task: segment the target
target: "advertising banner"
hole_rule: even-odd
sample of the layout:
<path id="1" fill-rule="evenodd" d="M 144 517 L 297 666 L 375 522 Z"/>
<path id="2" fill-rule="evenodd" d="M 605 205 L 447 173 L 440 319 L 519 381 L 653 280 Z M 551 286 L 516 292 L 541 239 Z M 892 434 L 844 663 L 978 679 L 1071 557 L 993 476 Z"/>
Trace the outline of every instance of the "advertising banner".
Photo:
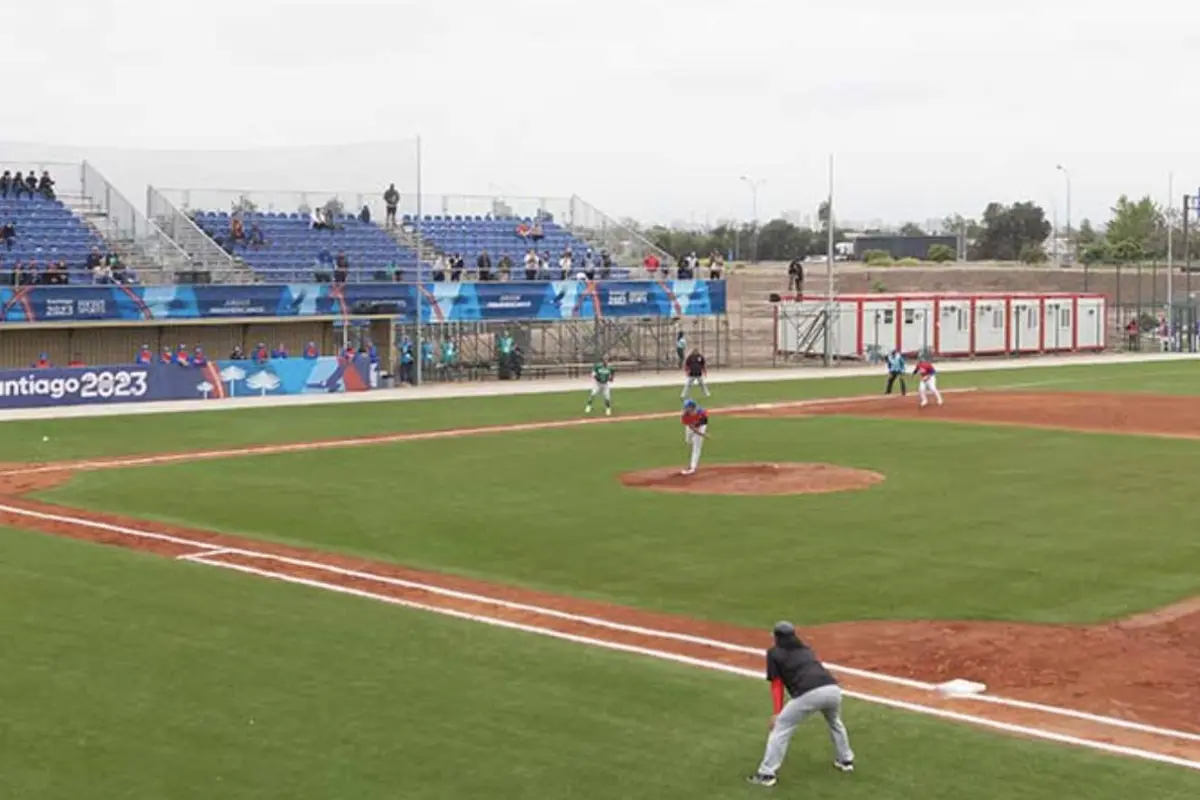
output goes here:
<path id="1" fill-rule="evenodd" d="M 0 370 L 0 409 L 201 399 L 217 400 L 228 397 L 360 391 L 368 390 L 371 367 L 366 355 L 348 359 L 333 356 L 314 359 L 272 359 L 262 364 L 251 361 L 231 361 L 211 362 L 201 367 L 164 364 L 13 370 Z"/>
<path id="2" fill-rule="evenodd" d="M 380 283 L 338 285 L 332 284 L 149 286 L 48 286 L 0 287 L 0 324 L 111 321 L 176 321 L 216 319 L 391 316 L 409 324 L 417 319 L 418 305 L 424 322 L 547 320 L 610 317 L 699 316 L 725 314 L 725 284 L 721 281 L 578 281 L 394 284 Z"/>

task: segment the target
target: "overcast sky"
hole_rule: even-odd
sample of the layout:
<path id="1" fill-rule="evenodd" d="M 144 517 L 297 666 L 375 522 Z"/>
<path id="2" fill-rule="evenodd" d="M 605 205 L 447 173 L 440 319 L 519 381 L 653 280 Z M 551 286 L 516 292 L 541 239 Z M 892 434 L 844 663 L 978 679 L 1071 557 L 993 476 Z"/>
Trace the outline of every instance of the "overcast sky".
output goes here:
<path id="1" fill-rule="evenodd" d="M 827 154 L 837 152 L 836 203 L 841 219 L 923 220 L 955 212 L 976 216 L 988 200 L 1034 199 L 1065 217 L 1065 180 L 1056 163 L 1072 172 L 1074 218 L 1102 218 L 1120 191 L 1167 201 L 1167 173 L 1175 171 L 1176 195 L 1200 187 L 1200 106 L 1195 100 L 1200 68 L 1200 4 L 1179 1 L 969 0 L 504 0 L 383 0 L 355 2 L 62 0 L 4 4 L 5 112 L 0 161 L 88 157 L 139 204 L 146 185 L 379 190 L 387 180 L 413 191 L 414 135 L 422 135 L 425 193 L 579 195 L 612 215 L 659 221 L 751 217 L 751 193 L 739 176 L 764 179 L 757 208 L 762 219 L 793 209 L 811 213 L 826 192 Z"/>

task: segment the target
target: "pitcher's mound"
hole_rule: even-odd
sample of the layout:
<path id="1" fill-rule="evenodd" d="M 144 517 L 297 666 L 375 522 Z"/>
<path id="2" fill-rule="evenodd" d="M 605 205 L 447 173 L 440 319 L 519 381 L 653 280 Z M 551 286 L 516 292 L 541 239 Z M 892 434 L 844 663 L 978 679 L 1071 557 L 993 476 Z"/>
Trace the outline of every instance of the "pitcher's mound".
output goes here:
<path id="1" fill-rule="evenodd" d="M 879 473 L 826 464 L 806 463 L 744 463 L 703 466 L 693 475 L 682 475 L 680 468 L 646 470 L 621 474 L 621 482 L 627 486 L 665 492 L 732 495 L 777 495 L 823 493 L 863 489 L 883 481 L 886 477 Z"/>

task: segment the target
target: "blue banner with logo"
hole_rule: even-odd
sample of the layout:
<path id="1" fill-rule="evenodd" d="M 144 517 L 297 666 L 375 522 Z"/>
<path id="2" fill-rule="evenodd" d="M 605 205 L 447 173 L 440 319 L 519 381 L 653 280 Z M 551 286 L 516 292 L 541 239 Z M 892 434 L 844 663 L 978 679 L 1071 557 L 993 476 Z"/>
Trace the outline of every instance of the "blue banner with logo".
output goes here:
<path id="1" fill-rule="evenodd" d="M 559 320 L 604 317 L 674 317 L 720 315 L 727 311 L 724 281 L 578 281 L 394 284 L 333 284 L 150 286 L 37 286 L 0 288 L 0 323 L 35 323 L 109 321 L 167 321 L 214 319 L 392 316 L 403 322 L 414 323 L 419 313 L 424 322 Z"/>
<path id="2" fill-rule="evenodd" d="M 201 399 L 212 400 L 234 397 L 360 391 L 370 388 L 371 365 L 365 354 L 353 358 L 325 357 L 314 359 L 272 359 L 260 364 L 252 361 L 220 361 L 198 366 L 163 364 L 12 370 L 0 370 L 0 409 Z"/>

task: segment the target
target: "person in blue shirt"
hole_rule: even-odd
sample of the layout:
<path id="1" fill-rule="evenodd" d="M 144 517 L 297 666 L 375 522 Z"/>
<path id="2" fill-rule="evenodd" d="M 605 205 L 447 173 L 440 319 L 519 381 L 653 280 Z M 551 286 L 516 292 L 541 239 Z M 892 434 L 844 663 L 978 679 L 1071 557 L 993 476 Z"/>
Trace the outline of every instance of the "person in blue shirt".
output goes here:
<path id="1" fill-rule="evenodd" d="M 400 379 L 402 383 L 415 384 L 414 365 L 415 361 L 413 349 L 410 342 L 406 340 L 401 344 L 400 363 Z"/>
<path id="2" fill-rule="evenodd" d="M 895 382 L 899 380 L 902 397 L 906 395 L 907 391 L 905 376 L 906 372 L 906 366 L 904 356 L 898 349 L 895 349 L 886 356 L 886 363 L 888 374 L 888 378 L 885 391 L 885 395 L 891 395 Z"/>
<path id="3" fill-rule="evenodd" d="M 424 370 L 428 372 L 433 369 L 435 360 L 435 348 L 432 340 L 425 338 L 421 344 L 421 357 Z"/>
<path id="4" fill-rule="evenodd" d="M 272 350 L 271 355 L 271 359 L 288 359 L 288 354 L 286 344 L 280 343 L 276 349 Z"/>

